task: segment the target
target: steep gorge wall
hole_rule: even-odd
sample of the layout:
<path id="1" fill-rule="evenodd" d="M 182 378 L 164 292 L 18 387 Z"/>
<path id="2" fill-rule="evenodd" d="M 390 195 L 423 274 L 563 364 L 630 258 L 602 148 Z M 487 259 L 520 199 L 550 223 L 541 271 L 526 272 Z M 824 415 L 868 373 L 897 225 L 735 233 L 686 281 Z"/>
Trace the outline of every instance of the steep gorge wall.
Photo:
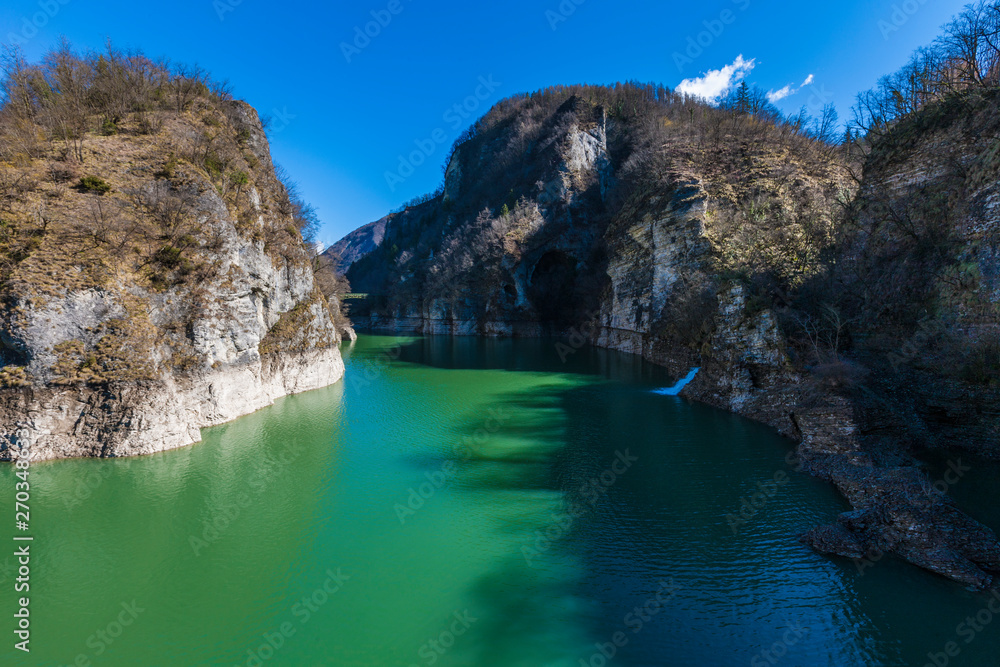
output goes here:
<path id="1" fill-rule="evenodd" d="M 580 123 L 570 123 L 565 137 L 549 139 L 557 147 L 546 182 L 539 184 L 534 201 L 521 201 L 497 232 L 456 227 L 440 246 L 487 247 L 502 254 L 498 261 L 502 275 L 482 290 L 484 281 L 457 276 L 460 286 L 451 296 L 423 293 L 396 306 L 377 308 L 354 318 L 359 328 L 382 332 L 529 337 L 583 333 L 591 344 L 636 354 L 668 367 L 680 377 L 697 365 L 703 369 L 685 394 L 770 424 L 789 435 L 797 434 L 789 412 L 794 396 L 775 404 L 774 393 L 785 393 L 800 380 L 786 354 L 786 342 L 773 311 L 752 302 L 739 280 L 718 282 L 719 258 L 724 251 L 716 239 L 727 232 L 717 220 L 731 215 L 732 201 L 715 197 L 704 185 L 705 175 L 681 170 L 670 181 L 624 214 L 595 221 L 594 200 L 602 201 L 615 177 L 603 125 L 582 129 Z M 558 288 L 532 295 L 548 257 L 563 258 L 573 266 L 572 279 L 583 274 L 600 275 L 600 290 L 589 295 L 560 294 Z M 823 193 L 815 174 L 797 173 L 810 207 L 831 208 L 834 187 Z M 564 317 L 545 312 L 547 302 L 574 299 L 572 312 Z M 703 328 L 694 347 L 686 329 L 666 337 L 664 326 Z M 448 177 L 444 189 L 453 198 L 462 188 Z M 458 157 L 447 172 L 453 175 L 471 170 L 458 168 Z M 785 169 L 778 160 L 762 169 Z M 846 174 L 840 173 L 837 187 L 846 187 Z M 602 247 L 601 258 L 594 260 L 594 247 Z M 403 268 L 404 285 L 414 277 Z M 492 262 L 492 258 L 477 257 L 473 261 Z M 677 317 L 695 318 L 688 322 L 676 322 Z"/>
<path id="2" fill-rule="evenodd" d="M 910 449 L 915 443 L 931 444 L 915 431 L 925 415 L 888 408 L 908 376 L 889 372 L 884 361 L 908 336 L 875 329 L 871 341 L 890 341 L 888 349 L 857 346 L 855 361 L 834 341 L 830 350 L 820 350 L 822 337 L 842 335 L 838 311 L 810 296 L 829 283 L 878 302 L 881 290 L 885 301 L 910 299 L 909 285 L 890 298 L 887 288 L 899 281 L 853 286 L 828 263 L 832 253 L 844 252 L 845 265 L 870 251 L 839 233 L 838 218 L 857 197 L 846 167 L 830 149 L 814 154 L 792 142 L 747 141 L 735 133 L 723 143 L 670 139 L 644 159 L 656 163 L 660 180 L 635 187 L 628 197 L 615 199 L 615 187 L 627 178 L 628 155 L 608 141 L 618 122 L 572 99 L 553 114 L 551 133 L 523 140 L 496 130 L 459 148 L 448 169 L 441 199 L 410 209 L 389 222 L 384 243 L 356 265 L 349 278 L 380 296 L 356 322 L 375 331 L 511 336 L 568 335 L 605 347 L 639 354 L 683 377 L 693 366 L 702 369 L 682 394 L 768 424 L 797 441 L 796 461 L 802 469 L 832 482 L 851 503 L 854 510 L 803 536 L 818 551 L 856 558 L 887 552 L 973 587 L 989 587 L 1000 570 L 1000 542 L 994 533 L 961 512 L 947 496 L 936 492 Z M 973 215 L 961 217 L 958 256 L 943 262 L 978 263 L 977 294 L 990 294 L 995 284 L 995 178 L 971 195 Z M 502 146 L 525 145 L 522 172 L 493 189 L 502 196 L 507 187 L 520 199 L 479 199 L 467 180 Z M 925 147 L 902 155 L 926 163 L 918 169 L 896 155 L 888 179 L 909 192 L 923 193 L 956 154 Z M 863 238 L 897 254 L 872 260 L 877 267 L 903 263 L 897 232 L 883 230 Z M 986 437 L 966 438 L 964 444 L 983 453 L 998 425 L 986 412 L 977 416 Z M 980 163 L 984 146 L 953 144 L 959 145 L 957 162 Z M 802 340 L 791 340 L 788 319 L 815 348 L 819 359 L 805 360 Z M 996 313 L 977 307 L 975 327 L 996 327 Z M 861 186 L 886 194 L 874 171 Z M 946 308 L 971 303 L 965 293 L 944 302 Z M 960 340 L 969 330 L 955 327 L 948 332 Z M 939 430 L 935 423 L 922 424 L 923 434 Z M 500 128 L 531 125 L 524 118 Z M 965 385 L 966 396 L 981 391 Z"/>
<path id="3" fill-rule="evenodd" d="M 25 195 L 22 207 L 46 206 L 50 226 L 36 235 L 32 251 L 6 276 L 0 331 L 0 460 L 16 459 L 29 444 L 35 459 L 87 456 L 109 457 L 147 454 L 198 442 L 201 428 L 223 423 L 270 405 L 276 398 L 333 384 L 344 375 L 338 344 L 348 329 L 338 322 L 337 304 L 328 302 L 317 288 L 308 254 L 287 213 L 287 196 L 275 176 L 266 136 L 255 111 L 234 101 L 228 115 L 218 114 L 216 105 L 198 104 L 184 114 L 167 114 L 164 130 L 152 139 L 127 135 L 89 139 L 93 153 L 84 168 L 101 174 L 112 190 L 104 195 L 70 190 L 41 176 L 36 191 Z M 89 219 L 96 208 L 114 212 L 115 223 L 100 242 L 93 239 Z M 208 168 L 183 154 L 210 131 L 214 148 Z M 185 227 L 179 241 L 165 237 L 164 219 Z M 116 252 L 116 240 L 136 246 L 133 254 Z M 46 169 L 37 161 L 24 169 Z M 32 230 L 26 218 L 20 229 Z"/>

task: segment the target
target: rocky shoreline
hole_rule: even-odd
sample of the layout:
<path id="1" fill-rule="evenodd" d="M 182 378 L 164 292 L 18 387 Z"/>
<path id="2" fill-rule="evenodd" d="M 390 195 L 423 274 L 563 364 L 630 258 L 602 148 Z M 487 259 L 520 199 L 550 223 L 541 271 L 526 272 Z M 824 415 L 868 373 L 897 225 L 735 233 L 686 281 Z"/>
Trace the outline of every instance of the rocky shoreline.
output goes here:
<path id="1" fill-rule="evenodd" d="M 344 374 L 344 365 L 338 347 L 295 353 L 269 355 L 252 363 L 209 372 L 193 377 L 168 377 L 163 380 L 102 386 L 56 387 L 5 389 L 0 396 L 0 430 L 11 435 L 0 446 L 0 461 L 16 460 L 23 446 L 30 443 L 33 461 L 77 457 L 116 457 L 146 455 L 190 445 L 201 441 L 200 429 L 229 422 L 273 404 L 276 399 L 328 386 L 340 380 Z"/>

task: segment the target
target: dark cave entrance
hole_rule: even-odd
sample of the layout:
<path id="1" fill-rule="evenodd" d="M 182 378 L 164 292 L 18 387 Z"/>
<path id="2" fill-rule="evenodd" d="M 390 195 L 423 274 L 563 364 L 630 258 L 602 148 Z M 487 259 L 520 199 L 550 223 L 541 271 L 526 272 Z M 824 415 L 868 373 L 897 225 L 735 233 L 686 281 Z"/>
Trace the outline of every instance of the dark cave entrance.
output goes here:
<path id="1" fill-rule="evenodd" d="M 579 296 L 577 290 L 578 266 L 579 262 L 571 256 L 558 250 L 547 251 L 538 261 L 533 268 L 529 282 L 528 297 L 543 322 L 558 323 L 571 323 L 577 310 Z"/>

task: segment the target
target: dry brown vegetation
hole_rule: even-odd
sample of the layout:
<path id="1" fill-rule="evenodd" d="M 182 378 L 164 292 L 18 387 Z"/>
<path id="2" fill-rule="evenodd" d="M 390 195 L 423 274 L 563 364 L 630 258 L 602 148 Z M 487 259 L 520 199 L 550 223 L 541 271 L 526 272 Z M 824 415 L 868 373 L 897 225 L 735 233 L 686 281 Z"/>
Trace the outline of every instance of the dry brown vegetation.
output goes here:
<path id="1" fill-rule="evenodd" d="M 888 132 L 896 122 L 948 97 L 980 93 L 994 89 L 1000 84 L 1000 4 L 995 0 L 979 0 L 966 6 L 960 14 L 945 27 L 942 34 L 930 45 L 917 51 L 906 66 L 896 72 L 881 78 L 876 87 L 858 95 L 853 121 L 863 144 L 871 144 L 871 139 L 880 138 Z"/>
<path id="2" fill-rule="evenodd" d="M 229 210 L 221 212 L 238 221 L 239 233 L 264 242 L 273 255 L 304 262 L 302 236 L 315 231 L 316 217 L 287 181 L 277 178 L 266 152 L 260 150 L 260 125 L 253 110 L 232 98 L 225 85 L 213 82 L 202 70 L 152 61 L 140 53 L 120 51 L 109 45 L 101 54 L 78 55 L 65 42 L 37 65 L 29 65 L 17 51 L 6 51 L 4 62 L 4 103 L 0 110 L 0 284 L 18 283 L 58 291 L 102 284 L 114 275 L 131 274 L 136 284 L 163 287 L 180 283 L 199 284 L 214 274 L 213 252 L 222 242 L 205 222 L 203 193 L 215 189 Z M 287 224 L 258 224 L 261 214 L 270 220 L 288 220 Z"/>
<path id="3" fill-rule="evenodd" d="M 10 319 L 20 318 L 15 302 L 42 308 L 48 299 L 87 289 L 110 289 L 127 308 L 126 316 L 105 322 L 102 330 L 90 332 L 98 343 L 89 346 L 70 340 L 55 349 L 54 381 L 69 384 L 146 379 L 160 372 L 150 362 L 162 348 L 170 348 L 168 365 L 181 372 L 196 365 L 187 318 L 212 300 L 211 289 L 228 284 L 220 251 L 237 239 L 261 244 L 277 265 L 306 266 L 313 262 L 312 238 L 319 224 L 314 210 L 304 202 L 285 172 L 271 163 L 264 126 L 254 110 L 198 68 L 151 60 L 139 52 L 122 51 L 109 44 L 101 53 L 78 54 L 65 42 L 36 64 L 27 63 L 17 49 L 3 52 L 0 115 L 0 290 Z M 155 328 L 148 322 L 148 295 L 169 291 L 184 295 L 178 321 Z M 0 386 L 20 386 L 29 380 L 16 355 L 0 344 Z"/>

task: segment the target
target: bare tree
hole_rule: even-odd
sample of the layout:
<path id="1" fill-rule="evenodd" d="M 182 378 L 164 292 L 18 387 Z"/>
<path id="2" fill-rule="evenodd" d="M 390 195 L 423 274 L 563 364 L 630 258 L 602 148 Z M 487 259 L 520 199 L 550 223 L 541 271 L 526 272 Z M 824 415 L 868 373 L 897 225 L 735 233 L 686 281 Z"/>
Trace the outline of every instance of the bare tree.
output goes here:
<path id="1" fill-rule="evenodd" d="M 829 103 L 823 107 L 820 118 L 816 122 L 815 137 L 820 141 L 832 144 L 837 142 L 840 136 L 839 122 L 839 115 L 833 103 Z"/>
<path id="2" fill-rule="evenodd" d="M 171 69 L 171 78 L 169 84 L 174 101 L 175 110 L 179 112 L 184 111 L 191 102 L 203 91 L 207 91 L 208 78 L 206 72 L 199 66 L 174 65 Z"/>
<path id="3" fill-rule="evenodd" d="M 32 83 L 35 73 L 25 60 L 23 52 L 19 46 L 10 46 L 4 45 L 0 57 L 0 64 L 3 74 L 3 84 L 0 90 L 3 95 L 3 106 L 21 118 L 28 119 L 33 118 L 35 109 Z"/>
<path id="4" fill-rule="evenodd" d="M 83 144 L 88 122 L 88 95 L 92 80 L 92 70 L 89 64 L 74 53 L 65 37 L 57 49 L 51 52 L 44 61 L 45 71 L 55 98 L 54 102 L 47 105 L 44 111 L 47 123 L 52 129 L 54 138 L 64 141 L 66 145 L 65 155 L 70 155 L 79 162 L 83 162 Z"/>
<path id="5" fill-rule="evenodd" d="M 995 0 L 979 0 L 964 9 L 945 29 L 943 34 L 928 47 L 919 49 L 905 66 L 895 73 L 881 78 L 875 88 L 859 95 L 854 110 L 853 125 L 859 132 L 881 134 L 894 122 L 947 95 L 972 93 L 1000 85 L 1000 3 Z"/>

